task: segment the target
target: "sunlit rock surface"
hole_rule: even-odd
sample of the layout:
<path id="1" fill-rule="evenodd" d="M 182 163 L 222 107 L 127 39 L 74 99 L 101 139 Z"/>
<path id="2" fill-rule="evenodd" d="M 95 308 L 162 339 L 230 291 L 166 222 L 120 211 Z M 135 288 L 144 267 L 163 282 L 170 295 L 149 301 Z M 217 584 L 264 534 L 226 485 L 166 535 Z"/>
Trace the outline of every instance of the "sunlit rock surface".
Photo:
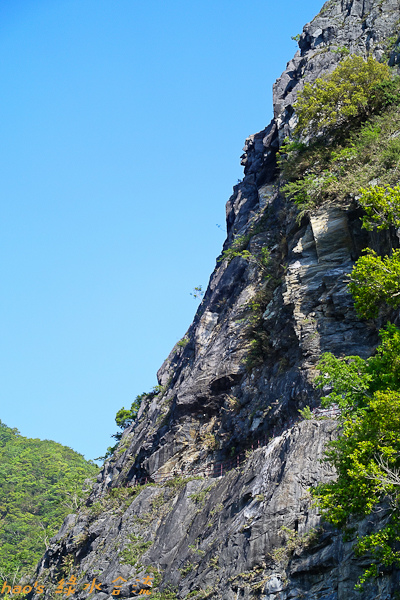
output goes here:
<path id="1" fill-rule="evenodd" d="M 182 343 L 175 346 L 157 374 L 164 391 L 143 401 L 137 421 L 125 431 L 118 450 L 105 464 L 86 506 L 66 520 L 38 567 L 38 577 L 46 586 L 45 598 L 53 598 L 58 580 L 77 577 L 76 598 L 86 598 L 94 579 L 102 584 L 89 595 L 97 600 L 112 598 L 115 578 L 124 577 L 120 597 L 129 598 L 151 588 L 144 583 L 149 575 L 158 577 L 164 590 L 171 586 L 178 598 L 203 598 L 283 600 L 389 600 L 400 590 L 399 571 L 389 570 L 359 593 L 353 588 L 366 563 L 353 554 L 353 540 L 344 542 L 340 533 L 322 526 L 317 510 L 311 506 L 309 487 L 334 476 L 322 459 L 325 444 L 336 436 L 337 420 L 302 420 L 298 411 L 307 405 L 313 408 L 320 403 L 312 384 L 320 353 L 371 355 L 378 341 L 376 325 L 358 320 L 347 287 L 347 275 L 366 245 L 385 252 L 398 244 L 397 238 L 385 233 L 375 236 L 361 229 L 358 211 L 351 202 L 345 206 L 330 206 L 298 221 L 296 208 L 282 198 L 275 156 L 280 143 L 295 125 L 292 106 L 303 83 L 333 70 L 342 56 L 341 47 L 365 56 L 369 52 L 379 59 L 387 49 L 386 39 L 398 32 L 400 0 L 330 0 L 301 34 L 298 51 L 274 87 L 274 120 L 264 130 L 246 139 L 242 162 L 245 174 L 227 204 L 227 239 L 223 248 L 227 250 L 235 236 L 251 234 L 250 252 L 268 246 L 271 258 L 267 273 L 254 261 L 238 256 L 217 262 L 202 303 Z M 260 305 L 257 327 L 262 339 L 262 351 L 250 363 L 252 302 Z M 164 474 L 176 479 L 137 489 L 131 487 L 137 482 L 159 481 Z M 398 65 L 399 56 L 393 48 L 388 54 L 390 65 Z M 374 527 L 376 516 L 358 525 L 362 529 Z"/>

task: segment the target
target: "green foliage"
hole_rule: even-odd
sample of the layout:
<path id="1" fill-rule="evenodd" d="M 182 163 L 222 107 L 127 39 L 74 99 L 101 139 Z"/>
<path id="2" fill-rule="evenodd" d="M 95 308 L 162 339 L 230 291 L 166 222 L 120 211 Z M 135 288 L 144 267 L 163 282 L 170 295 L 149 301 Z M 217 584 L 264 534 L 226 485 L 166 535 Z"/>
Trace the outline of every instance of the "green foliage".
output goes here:
<path id="1" fill-rule="evenodd" d="M 400 392 L 400 330 L 395 326 L 389 323 L 385 328 L 380 331 L 381 342 L 374 355 L 366 360 L 367 366 L 367 373 L 371 375 L 370 389 L 372 392 L 379 391 L 384 391 L 388 389 Z"/>
<path id="2" fill-rule="evenodd" d="M 381 342 L 373 356 L 366 359 L 356 356 L 348 356 L 340 359 L 329 353 L 324 353 L 318 364 L 319 375 L 315 380 L 315 385 L 320 388 L 327 386 L 333 389 L 323 400 L 323 405 L 338 404 L 345 416 L 358 413 L 359 409 L 365 409 L 374 392 L 384 392 L 388 389 L 400 392 L 400 329 L 389 323 L 385 328 L 380 331 Z"/>
<path id="3" fill-rule="evenodd" d="M 388 102 L 382 85 L 392 80 L 389 67 L 375 60 L 370 56 L 367 60 L 355 55 L 344 58 L 332 73 L 317 79 L 313 84 L 305 83 L 303 90 L 299 94 L 294 107 L 298 117 L 297 135 L 308 133 L 315 134 L 325 132 L 361 117 L 365 118 L 380 108 Z"/>
<path id="4" fill-rule="evenodd" d="M 355 148 L 353 147 L 357 155 L 357 150 L 364 151 L 369 148 L 371 143 L 376 149 L 376 143 L 383 131 L 383 127 L 378 123 L 374 122 L 374 120 L 371 120 L 364 123 L 354 140 Z"/>
<path id="5" fill-rule="evenodd" d="M 318 387 L 322 388 L 326 386 L 333 388 L 329 395 L 323 398 L 323 405 L 338 404 L 341 410 L 345 411 L 352 410 L 364 405 L 365 396 L 368 391 L 371 379 L 371 375 L 367 372 L 367 366 L 366 361 L 357 356 L 349 356 L 342 359 L 337 359 L 332 353 L 324 353 L 321 358 L 318 364 L 320 375 L 316 378 L 314 383 Z"/>
<path id="6" fill-rule="evenodd" d="M 263 247 L 260 252 L 258 256 L 254 255 L 253 254 L 254 259 L 258 265 L 262 270 L 267 271 L 270 266 L 271 262 L 271 258 L 269 250 L 267 247 Z"/>
<path id="7" fill-rule="evenodd" d="M 384 483 L 386 473 L 382 468 L 381 459 L 385 460 L 390 468 L 399 468 L 400 439 L 398 434 L 400 427 L 400 393 L 389 390 L 385 392 L 377 391 L 366 402 L 366 410 L 344 421 L 342 436 L 335 442 L 331 443 L 326 457 L 335 467 L 339 476 L 335 482 L 318 486 L 314 492 L 325 518 L 330 522 L 339 526 L 345 526 L 352 515 L 363 516 L 370 514 L 377 505 L 386 498 L 390 497 L 392 508 L 390 521 L 377 533 L 361 538 L 357 546 L 358 552 L 362 553 L 367 550 L 371 550 L 375 560 L 375 567 L 368 571 L 368 576 L 378 569 L 377 565 L 382 563 L 388 566 L 394 564 L 400 566 L 400 554 L 395 548 L 400 539 L 399 496 L 398 486 Z"/>
<path id="8" fill-rule="evenodd" d="M 299 409 L 299 414 L 306 420 L 310 420 L 313 418 L 313 414 L 309 406 L 308 405 L 303 408 L 305 409 Z"/>
<path id="9" fill-rule="evenodd" d="M 371 514 L 377 505 L 386 500 L 388 517 L 384 526 L 378 531 L 358 539 L 356 550 L 358 554 L 370 553 L 373 560 L 360 582 L 359 587 L 366 578 L 378 574 L 380 565 L 400 565 L 400 553 L 397 548 L 400 541 L 400 480 L 399 476 L 400 454 L 400 330 L 389 324 L 381 333 L 382 340 L 375 355 L 366 360 L 356 356 L 337 359 L 331 355 L 324 355 L 319 365 L 321 375 L 316 381 L 319 386 L 328 385 L 334 387 L 326 401 L 338 402 L 343 410 L 343 431 L 339 439 L 329 444 L 329 449 L 326 453 L 326 460 L 335 466 L 338 476 L 336 481 L 318 486 L 313 492 L 326 520 L 335 525 L 343 527 L 347 525 L 352 516 L 362 517 Z"/>
<path id="10" fill-rule="evenodd" d="M 186 337 L 183 338 L 177 342 L 177 346 L 182 347 L 184 347 L 189 343 L 190 339 Z"/>
<path id="11" fill-rule="evenodd" d="M 264 272 L 267 272 L 271 261 L 270 253 L 267 247 L 263 247 L 257 254 L 253 253 L 246 249 L 251 236 L 254 232 L 250 235 L 239 236 L 234 240 L 230 248 L 224 251 L 218 261 L 219 262 L 226 260 L 229 264 L 234 258 L 239 257 L 243 258 L 248 261 L 256 263 L 259 268 Z"/>
<path id="12" fill-rule="evenodd" d="M 353 268 L 349 288 L 354 298 L 356 310 L 360 317 L 374 318 L 378 315 L 379 307 L 386 303 L 393 308 L 397 308 L 400 304 L 400 250 L 394 250 L 391 256 L 382 258 L 376 254 L 373 250 L 367 249 L 366 254 L 357 261 Z"/>
<path id="13" fill-rule="evenodd" d="M 400 138 L 396 138 L 392 140 L 391 139 L 386 149 L 382 154 L 382 163 L 386 169 L 397 167 L 400 161 Z"/>
<path id="14" fill-rule="evenodd" d="M 357 150 L 354 145 L 351 145 L 347 147 L 332 148 L 332 152 L 331 157 L 332 162 L 336 169 L 338 169 L 340 173 L 344 173 L 348 164 L 352 162 L 357 155 Z"/>
<path id="15" fill-rule="evenodd" d="M 201 556 L 205 555 L 205 551 L 200 549 L 199 546 L 199 538 L 196 539 L 196 544 L 189 544 L 188 547 L 189 548 L 195 553 Z"/>
<path id="16" fill-rule="evenodd" d="M 241 405 L 239 400 L 237 397 L 229 395 L 226 399 L 227 402 L 229 407 L 229 410 L 231 410 L 235 412 L 239 412 Z"/>
<path id="17" fill-rule="evenodd" d="M 368 248 L 365 253 L 356 263 L 351 274 L 349 288 L 355 300 L 355 307 L 360 317 L 373 318 L 377 316 L 380 308 L 384 303 L 396 309 L 400 304 L 400 250 L 394 250 L 390 256 L 380 257 L 372 250 Z M 394 187 L 386 186 L 371 186 L 360 190 L 361 196 L 358 201 L 367 214 L 363 218 L 363 227 L 370 231 L 375 227 L 379 230 L 386 229 L 391 225 L 400 228 L 400 185 Z"/>
<path id="18" fill-rule="evenodd" d="M 274 277 L 269 277 L 252 299 L 248 303 L 246 308 L 249 309 L 248 324 L 246 331 L 246 336 L 249 341 L 248 351 L 244 361 L 245 366 L 249 370 L 263 363 L 270 352 L 269 337 L 268 332 L 264 329 L 263 314 L 272 297 L 274 289 L 282 282 Z"/>
<path id="19" fill-rule="evenodd" d="M 142 556 L 148 549 L 152 545 L 152 541 L 145 542 L 142 537 L 134 534 L 130 534 L 129 537 L 129 542 L 124 549 L 121 554 L 121 563 L 136 566 Z"/>
<path id="20" fill-rule="evenodd" d="M 138 485 L 134 487 L 121 487 L 111 488 L 108 492 L 104 499 L 104 506 L 103 510 L 105 510 L 111 498 L 111 501 L 115 499 L 117 505 L 122 505 L 126 507 L 131 504 L 133 500 L 137 497 L 144 488 L 150 486 L 156 485 L 152 483 L 147 483 L 149 484 Z"/>
<path id="21" fill-rule="evenodd" d="M 192 295 L 194 299 L 202 299 L 204 295 L 205 292 L 203 290 L 201 285 L 197 286 L 195 286 L 192 293 L 189 294 Z"/>
<path id="22" fill-rule="evenodd" d="M 378 179 L 387 192 L 388 188 L 398 182 L 397 168 L 400 163 L 400 140 L 398 136 L 400 121 L 400 78 L 392 76 L 389 68 L 369 57 L 366 61 L 359 56 L 350 56 L 341 61 L 335 71 L 311 84 L 306 83 L 295 106 L 298 117 L 298 123 L 293 140 L 286 139 L 278 154 L 278 164 L 287 182 L 283 189 L 288 198 L 293 199 L 300 208 L 299 220 L 307 212 L 329 200 L 339 202 L 361 187 L 365 189 L 371 180 Z M 300 141 L 301 134 L 312 134 L 308 144 Z"/>
<path id="23" fill-rule="evenodd" d="M 115 422 L 121 430 L 111 436 L 117 440 L 117 443 L 113 446 L 108 447 L 104 456 L 98 458 L 97 460 L 104 460 L 112 456 L 119 446 L 119 443 L 122 437 L 123 430 L 135 421 L 141 405 L 145 398 L 151 399 L 158 395 L 162 394 L 167 390 L 167 386 L 156 385 L 150 392 L 138 395 L 133 402 L 130 409 L 126 409 L 123 407 L 116 413 Z"/>
<path id="24" fill-rule="evenodd" d="M 86 495 L 82 488 L 86 479 L 93 476 L 98 472 L 98 467 L 93 463 L 86 461 L 83 456 L 64 446 L 52 441 L 26 438 L 20 435 L 17 429 L 11 429 L 0 421 L 0 573 L 3 578 L 12 577 L 18 570 L 18 577 L 30 573 L 46 548 L 48 541 L 59 529 L 66 515 L 77 510 Z"/>
<path id="25" fill-rule="evenodd" d="M 62 558 L 62 572 L 66 577 L 73 571 L 74 567 L 74 555 L 70 554 L 67 555 Z"/>
<path id="26" fill-rule="evenodd" d="M 369 566 L 361 577 L 359 583 L 355 586 L 360 592 L 363 588 L 363 585 L 368 578 L 379 576 L 379 565 L 383 565 L 389 567 L 394 564 L 400 566 L 400 552 L 393 549 L 393 545 L 400 540 L 400 523 L 397 515 L 393 516 L 391 524 L 379 531 L 363 538 L 359 539 L 356 549 L 356 555 L 361 556 L 361 555 L 370 554 L 375 558 L 376 562 Z"/>
<path id="27" fill-rule="evenodd" d="M 166 501 L 164 497 L 164 493 L 162 491 L 161 493 L 156 496 L 156 497 L 152 499 L 151 503 L 151 507 L 153 511 L 160 509 L 165 503 Z"/>
<path id="28" fill-rule="evenodd" d="M 219 562 L 219 556 L 213 556 L 209 561 L 209 566 L 214 569 L 217 570 L 221 569 L 220 568 L 218 564 Z"/>
<path id="29" fill-rule="evenodd" d="M 194 493 L 189 496 L 193 501 L 195 504 L 199 504 L 200 506 L 204 506 L 205 502 L 208 497 L 211 490 L 211 489 L 217 484 L 213 483 L 202 490 L 198 492 Z"/>
<path id="30" fill-rule="evenodd" d="M 159 567 L 155 567 L 151 565 L 150 565 L 146 567 L 146 571 L 145 572 L 149 574 L 152 574 L 153 580 L 153 586 L 156 587 L 160 584 L 162 577 L 161 573 L 159 571 Z"/>
<path id="31" fill-rule="evenodd" d="M 346 56 L 350 54 L 350 53 L 349 49 L 345 46 L 340 46 L 334 49 L 331 49 L 331 52 L 335 54 L 339 54 L 342 56 Z"/>
<path id="32" fill-rule="evenodd" d="M 386 79 L 376 85 L 374 90 L 379 102 L 380 107 L 382 108 L 393 105 L 398 105 L 400 102 L 400 78 L 396 76 L 390 79 Z"/>
<path id="33" fill-rule="evenodd" d="M 90 520 L 94 520 L 101 514 L 109 510 L 120 512 L 126 509 L 145 487 L 154 486 L 154 483 L 149 483 L 142 485 L 138 485 L 134 487 L 118 487 L 109 489 L 105 495 L 100 499 L 84 510 L 89 513 Z"/>
<path id="34" fill-rule="evenodd" d="M 288 183 L 283 189 L 288 197 L 294 200 L 302 210 L 311 210 L 329 201 L 337 203 L 346 200 L 361 188 L 369 189 L 371 180 L 379 180 L 380 186 L 387 190 L 398 183 L 397 169 L 399 148 L 398 133 L 400 126 L 400 112 L 398 106 L 392 106 L 384 109 L 380 114 L 374 115 L 360 126 L 353 126 L 350 131 L 337 130 L 335 137 L 328 139 L 317 139 L 306 145 L 295 140 L 291 142 L 287 141 L 281 148 L 278 161 L 284 177 Z"/>
<path id="35" fill-rule="evenodd" d="M 154 386 L 150 394 L 151 397 L 164 394 L 167 389 L 168 386 L 166 385 L 158 385 Z"/>
<path id="36" fill-rule="evenodd" d="M 127 410 L 123 407 L 117 412 L 115 419 L 117 425 L 122 429 L 124 429 L 130 425 L 136 418 L 140 408 L 142 401 L 148 394 L 144 393 L 137 396 L 131 405 L 131 409 Z"/>
<path id="37" fill-rule="evenodd" d="M 396 228 L 400 228 L 400 185 L 392 187 L 386 185 L 384 186 L 370 186 L 366 188 L 361 188 L 360 191 L 361 196 L 358 201 L 361 206 L 366 212 L 366 216 L 362 218 L 363 223 L 363 227 L 370 231 L 375 227 L 379 230 L 386 229 L 393 224 Z M 391 141 L 385 152 L 386 155 L 390 154 L 393 148 L 397 148 L 400 154 L 400 139 L 396 139 Z M 393 142 L 396 142 L 396 146 L 393 146 Z"/>
<path id="38" fill-rule="evenodd" d="M 251 235 L 248 234 L 244 235 L 236 235 L 236 236 L 232 242 L 230 248 L 222 253 L 222 258 L 220 258 L 220 261 L 225 259 L 223 258 L 228 258 L 230 252 L 240 251 L 246 248 L 250 240 L 250 236 Z M 226 251 L 229 254 L 225 254 Z"/>
<path id="39" fill-rule="evenodd" d="M 192 563 L 188 563 L 185 567 L 179 569 L 180 572 L 182 577 L 184 577 L 188 574 L 193 571 L 194 566 Z"/>
<path id="40" fill-rule="evenodd" d="M 118 426 L 124 428 L 131 424 L 134 419 L 130 410 L 128 410 L 123 407 L 116 413 L 115 420 Z"/>
<path id="41" fill-rule="evenodd" d="M 335 2 L 335 0 L 327 0 L 324 4 L 320 11 L 318 16 L 321 16 L 327 13 L 332 6 Z"/>
<path id="42" fill-rule="evenodd" d="M 158 569 L 150 565 L 146 567 L 146 573 L 152 574 L 153 580 L 153 587 L 151 591 L 151 598 L 157 600 L 179 600 L 173 588 L 169 586 L 162 591 L 159 590 L 159 586 L 161 582 L 162 576 Z"/>
<path id="43" fill-rule="evenodd" d="M 235 257 L 240 256 L 247 258 L 251 253 L 245 250 L 250 240 L 250 235 L 242 235 L 236 237 L 233 241 L 231 245 L 227 250 L 223 251 L 222 256 L 218 259 L 218 263 L 226 260 L 229 264 Z"/>
<path id="44" fill-rule="evenodd" d="M 202 477 L 200 476 L 193 476 L 185 478 L 181 477 L 178 476 L 165 482 L 165 486 L 175 491 L 179 491 L 184 488 L 187 484 L 188 483 L 193 480 L 202 479 Z"/>
<path id="45" fill-rule="evenodd" d="M 283 186 L 282 190 L 287 197 L 294 200 L 296 204 L 307 210 L 319 204 L 324 192 L 328 189 L 329 185 L 337 181 L 337 176 L 327 169 L 318 175 L 311 173 L 304 176 L 305 177 L 294 182 L 290 182 Z"/>
<path id="46" fill-rule="evenodd" d="M 224 507 L 222 503 L 218 503 L 215 507 L 215 508 L 210 511 L 210 516 L 213 517 L 217 514 L 221 512 L 222 511 Z"/>
<path id="47" fill-rule="evenodd" d="M 313 545 L 318 539 L 320 532 L 316 529 L 310 529 L 310 531 L 301 536 L 295 531 L 285 526 L 281 526 L 279 533 L 285 539 L 285 545 L 274 549 L 270 556 L 273 561 L 281 566 L 281 567 L 286 568 L 292 555 L 295 551 L 299 552 Z"/>
<path id="48" fill-rule="evenodd" d="M 296 42 L 298 43 L 300 39 L 301 35 L 302 34 L 296 34 L 295 36 L 291 36 L 291 39 Z"/>
<path id="49" fill-rule="evenodd" d="M 300 142 L 298 138 L 295 138 L 291 140 L 287 136 L 281 145 L 278 154 L 277 152 L 278 163 L 281 168 L 284 163 L 284 158 L 282 157 L 287 157 L 288 154 L 294 153 L 300 153 L 304 151 L 308 148 L 308 145 L 303 142 Z"/>

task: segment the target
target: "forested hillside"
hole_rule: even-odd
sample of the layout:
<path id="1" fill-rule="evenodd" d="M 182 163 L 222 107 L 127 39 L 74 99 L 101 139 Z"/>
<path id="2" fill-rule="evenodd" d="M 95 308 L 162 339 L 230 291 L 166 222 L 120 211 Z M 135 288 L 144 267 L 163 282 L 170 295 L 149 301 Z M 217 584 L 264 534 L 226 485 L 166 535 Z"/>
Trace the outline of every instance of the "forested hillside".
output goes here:
<path id="1" fill-rule="evenodd" d="M 82 488 L 87 480 L 87 485 L 92 484 L 94 476 L 98 470 L 96 465 L 85 460 L 83 456 L 77 453 L 70 448 L 49 440 L 30 439 L 22 436 L 17 429 L 8 427 L 0 421 L 0 577 L 4 579 L 24 576 L 30 573 L 48 545 L 49 540 L 58 530 L 67 514 L 77 509 L 84 495 Z"/>

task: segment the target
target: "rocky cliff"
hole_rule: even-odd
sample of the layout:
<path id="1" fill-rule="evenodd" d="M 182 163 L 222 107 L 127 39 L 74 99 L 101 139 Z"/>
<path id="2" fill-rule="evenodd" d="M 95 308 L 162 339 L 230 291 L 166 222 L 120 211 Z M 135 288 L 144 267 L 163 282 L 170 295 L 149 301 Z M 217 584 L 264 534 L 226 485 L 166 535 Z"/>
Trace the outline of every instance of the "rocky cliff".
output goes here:
<path id="1" fill-rule="evenodd" d="M 346 284 L 346 275 L 367 244 L 383 252 L 398 244 L 397 236 L 372 234 L 361 229 L 359 209 L 352 202 L 326 205 L 298 221 L 296 207 L 281 195 L 281 177 L 276 162 L 276 151 L 295 125 L 293 104 L 302 85 L 335 68 L 345 49 L 365 56 L 369 53 L 395 67 L 399 62 L 397 39 L 400 14 L 400 0 L 329 0 L 315 19 L 304 27 L 297 53 L 274 86 L 274 118 L 267 128 L 247 139 L 242 160 L 244 175 L 227 204 L 227 239 L 199 309 L 186 335 L 174 348 L 158 372 L 160 391 L 144 398 L 136 422 L 126 429 L 115 455 L 107 460 L 87 503 L 77 514 L 69 516 L 39 565 L 37 580 L 44 583 L 46 597 L 54 597 L 58 580 L 72 581 L 75 598 L 91 597 L 100 600 L 113 597 L 114 586 L 122 583 L 120 596 L 127 598 L 150 591 L 151 579 L 160 591 L 151 593 L 154 598 L 203 598 L 284 600 L 306 598 L 312 600 L 390 599 L 400 590 L 400 572 L 389 570 L 359 593 L 353 590 L 364 561 L 353 554 L 353 540 L 344 541 L 339 532 L 322 526 L 308 494 L 310 486 L 335 476 L 321 459 L 326 442 L 336 435 L 337 422 L 333 419 L 303 421 L 298 409 L 318 406 L 319 398 L 312 385 L 320 352 L 330 351 L 338 356 L 348 354 L 370 355 L 378 343 L 376 323 L 358 320 Z M 373 521 L 360 523 L 359 528 L 374 527 Z"/>

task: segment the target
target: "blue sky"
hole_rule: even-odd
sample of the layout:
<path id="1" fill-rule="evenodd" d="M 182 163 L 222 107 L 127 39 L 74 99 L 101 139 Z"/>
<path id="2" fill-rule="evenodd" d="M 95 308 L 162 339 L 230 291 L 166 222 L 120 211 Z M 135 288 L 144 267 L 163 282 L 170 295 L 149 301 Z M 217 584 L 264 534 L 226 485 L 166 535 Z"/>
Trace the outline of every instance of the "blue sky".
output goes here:
<path id="1" fill-rule="evenodd" d="M 286 0 L 285 4 L 264 0 L 145 0 L 3 0 L 0 6 L 0 75 L 3 90 L 0 111 L 0 181 L 1 187 L 0 250 L 2 261 L 0 309 L 1 420 L 26 436 L 53 439 L 93 459 L 111 445 L 116 410 L 129 407 L 135 396 L 156 386 L 156 371 L 190 324 L 198 304 L 189 293 L 199 284 L 205 288 L 224 240 L 225 205 L 237 180 L 243 176 L 240 158 L 245 137 L 266 127 L 272 116 L 272 85 L 298 47 L 291 39 L 319 11 L 323 2 Z"/>

